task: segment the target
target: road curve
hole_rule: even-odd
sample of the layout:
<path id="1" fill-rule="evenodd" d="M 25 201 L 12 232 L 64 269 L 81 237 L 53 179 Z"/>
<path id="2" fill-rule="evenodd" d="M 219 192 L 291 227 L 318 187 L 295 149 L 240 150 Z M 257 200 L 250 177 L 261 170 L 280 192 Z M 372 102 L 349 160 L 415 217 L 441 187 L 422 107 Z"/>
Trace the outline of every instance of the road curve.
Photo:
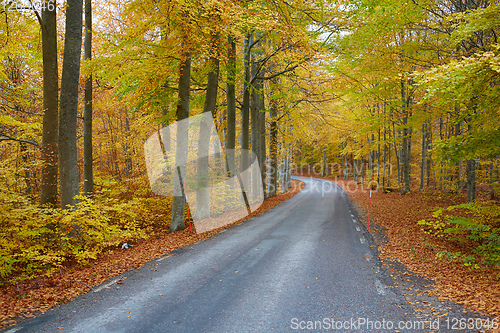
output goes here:
<path id="1" fill-rule="evenodd" d="M 178 250 L 160 259 L 149 262 L 140 269 L 122 274 L 120 285 L 115 284 L 118 278 L 111 279 L 96 291 L 88 293 L 71 302 L 34 319 L 22 322 L 6 332 L 263 332 L 327 331 L 354 332 L 386 332 L 382 324 L 405 322 L 414 318 L 403 297 L 394 292 L 391 281 L 379 268 L 379 261 L 370 243 L 370 237 L 354 216 L 344 192 L 333 183 L 317 179 L 296 177 L 307 184 L 302 191 L 287 201 L 256 217 L 204 241 Z M 361 326 L 364 321 L 378 326 Z M 386 331 L 397 331 L 395 327 Z"/>

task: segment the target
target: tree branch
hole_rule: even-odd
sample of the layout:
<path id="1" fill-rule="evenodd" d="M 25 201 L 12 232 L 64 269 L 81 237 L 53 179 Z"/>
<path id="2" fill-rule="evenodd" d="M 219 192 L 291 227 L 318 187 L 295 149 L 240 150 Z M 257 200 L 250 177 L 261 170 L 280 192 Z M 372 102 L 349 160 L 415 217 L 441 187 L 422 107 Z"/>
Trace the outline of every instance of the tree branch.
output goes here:
<path id="1" fill-rule="evenodd" d="M 261 78 L 263 79 L 261 80 L 268 80 L 276 77 L 291 71 L 298 67 L 298 64 L 295 65 L 289 68 L 285 68 L 284 70 L 269 76 Z M 256 79 L 254 78 L 252 81 L 253 81 Z"/>
<path id="2" fill-rule="evenodd" d="M 0 138 L 0 142 L 5 141 L 17 141 L 15 142 L 30 144 L 39 147 L 39 145 L 37 142 L 29 140 L 15 138 L 4 134 L 1 134 L 2 138 Z"/>

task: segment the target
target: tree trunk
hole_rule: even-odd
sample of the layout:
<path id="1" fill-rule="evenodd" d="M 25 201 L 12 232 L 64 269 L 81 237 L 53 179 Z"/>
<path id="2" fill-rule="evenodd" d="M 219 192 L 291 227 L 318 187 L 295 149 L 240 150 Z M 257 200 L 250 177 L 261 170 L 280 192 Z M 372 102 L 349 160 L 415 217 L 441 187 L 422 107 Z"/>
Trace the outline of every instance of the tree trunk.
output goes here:
<path id="1" fill-rule="evenodd" d="M 444 188 L 444 182 L 443 171 L 445 167 L 445 165 L 443 161 L 441 161 L 440 164 L 440 169 L 439 186 L 439 190 L 443 190 Z M 440 117 L 440 124 L 439 122 L 440 130 L 439 132 L 440 140 L 443 140 L 444 136 L 443 132 L 444 122 L 443 117 Z"/>
<path id="2" fill-rule="evenodd" d="M 272 197 L 276 196 L 277 192 L 278 179 L 277 170 L 277 163 L 278 159 L 277 152 L 277 137 L 278 131 L 276 117 L 277 119 L 277 114 L 278 104 L 276 99 L 272 98 L 270 102 L 271 121 L 270 126 L 270 161 L 269 188 L 269 192 L 268 196 Z"/>
<path id="3" fill-rule="evenodd" d="M 398 146 L 396 142 L 396 136 L 395 125 L 393 121 L 393 134 L 394 146 L 395 158 L 396 156 L 397 171 L 398 187 L 402 186 L 401 185 L 401 175 L 400 160 L 398 152 Z"/>
<path id="4" fill-rule="evenodd" d="M 455 179 L 457 191 L 460 191 L 462 187 L 462 159 L 460 159 L 456 166 L 455 175 Z M 462 134 L 462 122 L 458 121 L 455 125 L 454 128 L 454 135 L 458 137 Z M 459 121 L 460 116 L 460 109 L 456 104 L 455 107 L 455 115 Z"/>
<path id="5" fill-rule="evenodd" d="M 381 150 L 380 143 L 381 139 L 380 126 L 378 129 L 378 133 L 377 150 L 377 184 L 381 183 L 380 182 L 380 168 Z M 379 116 L 379 111 L 377 116 L 378 118 Z"/>
<path id="6" fill-rule="evenodd" d="M 56 7 L 50 7 L 46 4 L 42 8 L 42 43 L 43 65 L 43 132 L 41 153 L 42 155 L 41 205 L 48 205 L 54 207 L 57 205 L 58 151 L 58 66 L 57 41 L 56 18 Z"/>
<path id="7" fill-rule="evenodd" d="M 242 172 L 249 168 L 250 164 L 249 157 L 250 139 L 249 135 L 250 115 L 250 67 L 250 56 L 252 40 L 253 40 L 252 35 L 248 34 L 245 39 L 244 58 L 244 76 L 243 91 L 242 110 L 241 108 L 242 116 L 242 126 L 241 155 L 240 172 Z M 246 177 L 242 177 L 243 185 L 247 191 L 250 189 L 249 179 Z"/>
<path id="8" fill-rule="evenodd" d="M 85 81 L 84 113 L 84 195 L 92 195 L 94 182 L 93 179 L 93 160 L 92 137 L 92 75 L 89 75 Z M 92 60 L 92 0 L 85 0 L 85 30 L 84 53 L 84 60 Z"/>
<path id="9" fill-rule="evenodd" d="M 181 171 L 179 176 L 174 178 L 174 194 L 172 208 L 170 227 L 170 232 L 181 230 L 185 228 L 185 193 L 183 193 L 183 188 L 180 178 L 183 170 L 185 174 L 187 155 L 187 149 L 186 145 L 188 140 L 187 126 L 178 126 L 176 135 L 177 139 L 176 156 L 176 165 L 180 167 Z M 183 46 L 185 50 L 181 58 L 180 69 L 177 111 L 177 120 L 178 124 L 183 120 L 189 118 L 190 88 L 191 66 L 191 56 L 187 44 L 187 36 L 183 30 Z"/>
<path id="10" fill-rule="evenodd" d="M 259 81 L 259 86 L 260 96 L 259 100 L 261 104 L 260 107 L 260 111 L 258 114 L 258 128 L 260 137 L 259 140 L 259 155 L 258 153 L 259 161 L 259 165 L 261 174 L 262 182 L 262 189 L 264 194 L 267 198 L 267 169 L 266 146 L 266 113 L 264 112 L 265 108 L 264 89 L 263 81 Z"/>
<path id="11" fill-rule="evenodd" d="M 404 184 L 402 194 L 410 193 L 411 188 L 410 180 L 411 156 L 410 139 L 411 137 L 410 130 L 408 126 L 409 109 L 409 98 L 406 97 L 405 89 L 405 85 L 403 80 L 401 80 L 401 98 L 403 105 L 403 114 L 404 112 L 403 121 L 402 155 L 403 171 L 403 178 Z"/>
<path id="12" fill-rule="evenodd" d="M 326 150 L 327 149 L 323 148 L 322 159 L 321 176 L 324 177 L 325 177 L 326 173 Z"/>
<path id="13" fill-rule="evenodd" d="M 403 137 L 402 141 L 403 149 L 402 153 L 403 171 L 403 178 L 404 184 L 402 194 L 409 193 L 411 188 L 410 181 L 410 159 L 411 153 L 409 145 L 409 131 L 407 126 L 408 124 L 408 117 L 406 114 L 403 119 Z"/>
<path id="14" fill-rule="evenodd" d="M 128 116 L 126 116 L 125 119 L 125 131 L 126 133 L 124 147 L 125 160 L 125 164 L 126 176 L 129 177 L 132 175 L 133 169 L 133 165 L 132 154 L 130 151 L 129 141 L 126 139 L 131 135 L 130 130 L 130 124 Z"/>
<path id="15" fill-rule="evenodd" d="M 79 191 L 79 170 L 77 160 L 77 139 L 76 135 L 77 125 L 78 103 L 78 95 L 82 41 L 82 28 L 83 0 L 68 0 L 66 11 L 66 24 L 63 65 L 61 84 L 60 103 L 59 134 L 59 164 L 60 196 L 61 208 L 67 208 L 67 205 L 73 205 L 77 202 L 75 198 Z"/>
<path id="16" fill-rule="evenodd" d="M 425 126 L 427 126 L 426 145 L 426 151 L 430 152 L 427 154 L 427 179 L 426 184 L 428 188 L 430 185 L 430 179 L 432 163 L 432 152 L 430 151 L 431 147 L 432 143 L 432 134 L 433 136 L 431 123 L 429 122 L 430 123 Z M 435 178 L 434 181 L 435 183 Z"/>
<path id="17" fill-rule="evenodd" d="M 386 161 L 387 153 L 386 132 L 385 123 L 384 126 L 384 132 L 383 136 L 384 142 L 383 161 L 383 165 L 382 182 L 382 191 L 385 192 L 386 184 L 386 176 L 385 178 L 386 172 L 386 167 L 387 159 Z"/>
<path id="18" fill-rule="evenodd" d="M 467 181 L 466 185 L 467 189 L 467 202 L 471 202 L 475 200 L 476 185 L 476 164 L 474 159 L 469 159 L 468 161 L 467 159 L 466 170 L 466 174 Z"/>
<path id="19" fill-rule="evenodd" d="M 426 154 L 426 126 L 424 122 L 422 125 L 422 141 L 421 160 L 421 169 L 420 190 L 422 190 L 424 186 L 425 172 L 426 162 L 425 164 Z"/>
<path id="20" fill-rule="evenodd" d="M 236 44 L 234 38 L 230 36 L 228 39 L 229 46 L 228 55 L 227 88 L 226 92 L 227 104 L 227 118 L 226 141 L 226 150 L 228 173 L 229 178 L 235 177 L 235 156 L 236 126 L 236 103 L 235 88 L 236 66 Z"/>
<path id="21" fill-rule="evenodd" d="M 251 89 L 251 126 L 252 152 L 257 158 L 259 165 L 259 169 L 260 175 L 252 176 L 253 187 L 252 192 L 254 196 L 259 196 L 262 190 L 265 195 L 266 191 L 266 183 L 265 140 L 265 114 L 263 111 L 265 110 L 263 89 L 264 89 L 262 78 L 263 76 L 262 69 L 257 73 L 257 65 L 254 61 L 252 64 L 252 73 L 253 81 Z M 259 181 L 262 183 L 262 189 L 258 189 Z"/>
<path id="22" fill-rule="evenodd" d="M 204 219 L 210 217 L 209 177 L 209 148 L 210 139 L 216 114 L 217 95 L 219 75 L 219 60 L 217 55 L 210 57 L 209 63 L 210 69 L 208 75 L 207 87 L 203 112 L 210 112 L 212 116 L 210 124 L 205 123 L 205 120 L 200 124 L 199 131 L 197 166 L 196 179 L 197 177 L 196 210 L 195 215 L 197 219 Z M 216 55 L 219 49 L 220 36 L 216 33 L 212 38 L 212 51 Z"/>

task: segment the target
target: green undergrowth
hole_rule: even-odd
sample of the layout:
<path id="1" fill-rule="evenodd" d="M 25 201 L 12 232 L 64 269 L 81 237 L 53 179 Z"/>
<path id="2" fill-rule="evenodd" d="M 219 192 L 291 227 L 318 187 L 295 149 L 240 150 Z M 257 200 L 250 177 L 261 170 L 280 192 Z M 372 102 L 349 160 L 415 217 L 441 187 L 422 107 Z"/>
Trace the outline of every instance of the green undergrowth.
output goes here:
<path id="1" fill-rule="evenodd" d="M 96 181 L 98 191 L 92 199 L 79 195 L 77 204 L 70 209 L 43 208 L 25 196 L 10 192 L 5 189 L 0 196 L 0 284 L 10 281 L 14 278 L 20 280 L 45 275 L 50 276 L 62 265 L 73 262 L 80 264 L 86 264 L 95 259 L 105 248 L 118 246 L 122 243 L 145 238 L 157 229 L 168 227 L 171 198 L 150 195 L 142 189 L 148 187 L 134 185 L 134 181 L 128 182 L 121 182 L 108 178 L 101 178 Z"/>
<path id="2" fill-rule="evenodd" d="M 492 201 L 485 201 L 481 202 L 473 202 L 436 209 L 432 214 L 433 218 L 428 220 L 421 220 L 416 223 L 422 226 L 423 231 L 436 237 L 458 243 L 465 250 L 461 251 L 444 250 L 437 253 L 438 258 L 462 263 L 472 269 L 476 269 L 482 266 L 496 267 L 500 267 L 500 208 L 496 202 Z"/>

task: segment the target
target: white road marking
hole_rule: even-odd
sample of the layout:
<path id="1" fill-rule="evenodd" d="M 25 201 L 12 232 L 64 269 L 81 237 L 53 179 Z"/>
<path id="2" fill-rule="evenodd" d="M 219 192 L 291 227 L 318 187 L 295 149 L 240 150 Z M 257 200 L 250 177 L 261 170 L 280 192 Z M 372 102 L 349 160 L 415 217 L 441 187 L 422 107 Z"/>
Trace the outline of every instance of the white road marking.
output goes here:
<path id="1" fill-rule="evenodd" d="M 381 295 L 385 295 L 386 293 L 386 291 L 384 286 L 378 279 L 376 280 L 375 281 L 375 287 L 377 291 L 377 293 Z"/>
<path id="2" fill-rule="evenodd" d="M 167 255 L 165 256 L 160 258 L 155 261 L 159 262 L 162 261 L 171 257 L 171 255 Z"/>
<path id="3" fill-rule="evenodd" d="M 22 327 L 15 327 L 17 328 L 13 328 L 5 332 L 6 333 L 14 333 L 24 328 Z"/>
<path id="4" fill-rule="evenodd" d="M 114 284 L 121 279 L 119 278 L 117 278 L 107 283 L 96 288 L 94 288 L 94 292 L 98 292 L 108 287 L 109 287 Z"/>
<path id="5" fill-rule="evenodd" d="M 361 231 L 359 227 L 360 226 L 357 226 L 355 227 L 358 232 Z"/>
<path id="6" fill-rule="evenodd" d="M 365 243 L 365 239 L 362 235 L 360 238 L 360 241 L 363 245 Z"/>

